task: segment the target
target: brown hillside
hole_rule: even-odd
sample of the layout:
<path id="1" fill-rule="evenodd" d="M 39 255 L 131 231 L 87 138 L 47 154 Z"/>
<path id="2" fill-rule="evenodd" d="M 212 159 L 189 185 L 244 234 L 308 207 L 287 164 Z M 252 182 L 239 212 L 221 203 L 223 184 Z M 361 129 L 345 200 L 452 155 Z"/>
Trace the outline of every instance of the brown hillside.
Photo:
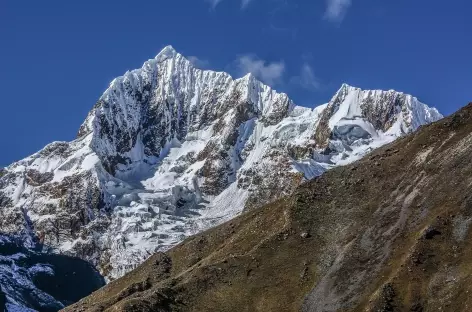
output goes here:
<path id="1" fill-rule="evenodd" d="M 135 270 L 65 310 L 72 311 L 341 311 L 472 311 L 472 235 L 469 231 L 472 215 L 472 103 L 457 113 L 380 149 L 351 165 L 334 169 L 320 177 L 301 186 L 292 196 L 245 214 L 225 224 L 188 239 L 165 254 L 156 254 Z"/>

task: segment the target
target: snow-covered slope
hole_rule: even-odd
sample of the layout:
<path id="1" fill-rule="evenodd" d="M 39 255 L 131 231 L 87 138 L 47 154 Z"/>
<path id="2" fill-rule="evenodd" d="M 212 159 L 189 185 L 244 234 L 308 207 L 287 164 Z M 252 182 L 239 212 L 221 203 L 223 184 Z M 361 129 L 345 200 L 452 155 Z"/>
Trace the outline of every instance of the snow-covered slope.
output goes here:
<path id="1" fill-rule="evenodd" d="M 44 253 L 40 251 L 41 247 L 16 236 L 0 235 L 0 311 L 12 312 L 56 311 L 81 299 L 104 285 L 104 280 L 90 264 L 80 259 L 64 256 Z"/>
<path id="2" fill-rule="evenodd" d="M 423 104 L 412 96 L 393 91 L 364 91 L 344 84 L 329 103 L 312 109 L 296 106 L 285 94 L 277 92 L 249 75 L 236 80 L 226 73 L 199 70 L 171 47 L 167 47 L 153 59 L 146 62 L 141 69 L 131 71 L 113 81 L 87 117 L 74 141 L 52 143 L 39 152 L 0 171 L 0 231 L 16 232 L 25 229 L 59 252 L 75 255 L 92 262 L 110 279 L 121 276 L 156 251 L 170 248 L 188 236 L 225 221 L 247 209 L 256 207 L 289 193 L 303 181 L 317 176 L 333 166 L 349 163 L 376 148 L 441 117 L 438 111 Z"/>

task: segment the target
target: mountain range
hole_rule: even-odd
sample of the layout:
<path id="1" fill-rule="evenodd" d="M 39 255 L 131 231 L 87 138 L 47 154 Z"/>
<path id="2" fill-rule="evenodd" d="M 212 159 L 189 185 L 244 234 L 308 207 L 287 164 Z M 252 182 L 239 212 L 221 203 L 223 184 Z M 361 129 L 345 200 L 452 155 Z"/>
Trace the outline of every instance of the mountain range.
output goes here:
<path id="1" fill-rule="evenodd" d="M 199 69 L 169 45 L 139 69 L 128 72 L 112 81 L 79 128 L 76 139 L 69 142 L 53 142 L 34 154 L 0 170 L 0 231 L 37 240 L 54 253 L 78 257 L 93 264 L 109 282 L 121 277 L 157 252 L 167 251 L 191 236 L 230 220 L 244 212 L 251 213 L 259 208 L 290 195 L 303 183 L 318 177 L 330 169 L 356 161 L 376 149 L 443 117 L 435 108 L 428 107 L 413 96 L 396 91 L 364 90 L 343 84 L 329 102 L 313 108 L 299 107 L 285 94 L 280 93 L 259 81 L 251 74 L 235 80 L 227 73 Z M 275 225 L 284 214 L 281 208 L 273 208 Z M 325 260 L 330 263 L 336 250 Z M 371 173 L 367 174 L 359 179 L 367 180 Z M 351 172 L 339 168 L 336 172 Z"/>
<path id="2" fill-rule="evenodd" d="M 329 311 L 472 311 L 472 267 L 470 259 L 472 252 L 472 199 L 470 190 L 472 183 L 472 102 L 458 112 L 437 122 L 422 127 L 416 131 L 374 151 L 352 164 L 337 167 L 301 185 L 290 195 L 243 214 L 221 225 L 189 238 L 165 253 L 157 252 L 136 269 L 65 310 L 66 311 L 301 311 L 306 312 Z"/>

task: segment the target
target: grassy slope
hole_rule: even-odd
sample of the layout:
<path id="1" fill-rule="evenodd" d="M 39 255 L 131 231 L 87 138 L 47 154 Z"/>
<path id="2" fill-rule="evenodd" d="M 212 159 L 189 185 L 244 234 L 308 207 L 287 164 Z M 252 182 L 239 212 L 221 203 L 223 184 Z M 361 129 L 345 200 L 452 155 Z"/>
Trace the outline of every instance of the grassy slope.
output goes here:
<path id="1" fill-rule="evenodd" d="M 72 306 L 67 311 L 426 311 L 441 309 L 445 311 L 472 311 L 472 248 L 468 224 L 472 217 L 472 197 L 470 193 L 472 180 L 472 104 L 454 115 L 432 125 L 423 127 L 416 133 L 372 153 L 364 159 L 349 166 L 333 169 L 319 178 L 302 185 L 292 196 L 245 214 L 225 224 L 188 239 L 165 254 L 156 254 L 137 269 Z"/>

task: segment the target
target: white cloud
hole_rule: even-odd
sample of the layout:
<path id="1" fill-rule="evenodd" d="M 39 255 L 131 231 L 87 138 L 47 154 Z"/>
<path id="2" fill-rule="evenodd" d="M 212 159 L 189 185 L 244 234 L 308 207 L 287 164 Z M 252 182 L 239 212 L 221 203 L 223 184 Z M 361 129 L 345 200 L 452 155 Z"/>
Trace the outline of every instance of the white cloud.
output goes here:
<path id="1" fill-rule="evenodd" d="M 210 4 L 213 9 L 223 0 L 205 0 L 205 1 L 210 3 Z"/>
<path id="2" fill-rule="evenodd" d="M 247 7 L 252 0 L 242 0 L 241 5 L 241 6 L 243 9 Z"/>
<path id="3" fill-rule="evenodd" d="M 194 66 L 198 68 L 203 69 L 209 68 L 210 63 L 209 62 L 208 60 L 201 59 L 196 56 L 190 56 L 186 58 L 194 65 Z"/>
<path id="4" fill-rule="evenodd" d="M 300 74 L 301 75 L 293 77 L 290 79 L 290 83 L 298 85 L 305 89 L 313 91 L 319 90 L 321 86 L 321 84 L 319 80 L 314 73 L 314 72 L 312 68 L 308 63 L 304 63 L 301 69 Z"/>
<path id="5" fill-rule="evenodd" d="M 204 1 L 209 2 L 213 10 L 216 6 L 223 0 L 206 0 Z M 244 9 L 249 5 L 249 3 L 253 1 L 254 0 L 241 0 L 241 8 Z"/>
<path id="6" fill-rule="evenodd" d="M 347 12 L 351 5 L 351 0 L 326 0 L 327 6 L 324 17 L 328 20 L 334 22 L 341 22 L 344 18 Z"/>
<path id="7" fill-rule="evenodd" d="M 259 59 L 254 55 L 249 54 L 241 56 L 236 61 L 240 74 L 244 74 L 251 73 L 256 77 L 265 83 L 272 86 L 282 82 L 282 77 L 285 70 L 285 65 L 283 61 L 279 62 L 275 62 L 269 63 L 263 60 Z"/>

